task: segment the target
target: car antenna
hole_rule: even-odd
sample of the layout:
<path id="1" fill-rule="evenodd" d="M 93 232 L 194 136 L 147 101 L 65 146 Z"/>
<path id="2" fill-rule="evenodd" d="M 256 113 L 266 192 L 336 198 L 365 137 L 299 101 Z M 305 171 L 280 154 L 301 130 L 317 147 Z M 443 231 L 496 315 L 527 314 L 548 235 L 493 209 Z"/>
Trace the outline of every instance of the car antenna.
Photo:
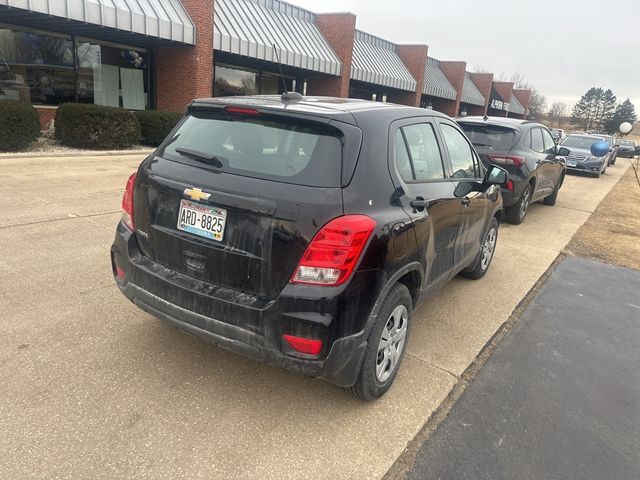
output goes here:
<path id="1" fill-rule="evenodd" d="M 484 121 L 486 122 L 489 118 L 487 114 L 485 113 L 484 117 L 483 118 Z"/>
<path id="2" fill-rule="evenodd" d="M 300 100 L 304 97 L 300 93 L 296 92 L 288 92 L 286 83 L 282 69 L 282 67 L 278 53 L 276 45 L 272 44 L 273 48 L 280 74 L 280 79 L 281 79 L 284 92 L 281 96 L 281 99 L 283 102 Z"/>

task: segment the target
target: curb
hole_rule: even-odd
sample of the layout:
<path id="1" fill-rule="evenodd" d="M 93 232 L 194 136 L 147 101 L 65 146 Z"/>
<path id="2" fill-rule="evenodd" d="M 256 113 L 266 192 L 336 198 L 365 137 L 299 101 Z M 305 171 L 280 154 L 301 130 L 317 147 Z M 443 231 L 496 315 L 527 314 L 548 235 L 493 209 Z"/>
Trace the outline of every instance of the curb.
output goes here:
<path id="1" fill-rule="evenodd" d="M 32 158 L 63 157 L 82 157 L 105 156 L 145 155 L 150 155 L 155 149 L 142 149 L 140 150 L 121 150 L 99 151 L 92 151 L 80 152 L 76 151 L 68 152 L 30 152 L 18 153 L 0 154 L 0 160 L 9 159 Z"/>

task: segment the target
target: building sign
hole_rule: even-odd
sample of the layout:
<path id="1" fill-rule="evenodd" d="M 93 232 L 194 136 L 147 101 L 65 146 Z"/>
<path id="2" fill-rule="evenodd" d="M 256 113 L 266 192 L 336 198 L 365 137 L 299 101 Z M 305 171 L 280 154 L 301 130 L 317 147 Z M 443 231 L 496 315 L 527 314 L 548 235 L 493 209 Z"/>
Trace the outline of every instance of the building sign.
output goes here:
<path id="1" fill-rule="evenodd" d="M 499 99 L 492 98 L 490 102 L 490 103 L 489 107 L 493 109 L 508 111 L 509 109 L 509 104 L 508 102 L 504 102 L 501 100 L 497 100 Z"/>

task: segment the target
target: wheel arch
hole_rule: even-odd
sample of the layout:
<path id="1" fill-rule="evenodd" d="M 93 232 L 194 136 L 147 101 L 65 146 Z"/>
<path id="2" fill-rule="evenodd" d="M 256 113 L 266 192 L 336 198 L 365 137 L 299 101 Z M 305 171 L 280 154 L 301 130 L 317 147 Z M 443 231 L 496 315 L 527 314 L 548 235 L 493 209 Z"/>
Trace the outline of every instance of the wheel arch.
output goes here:
<path id="1" fill-rule="evenodd" d="M 389 292 L 394 285 L 398 283 L 402 283 L 408 288 L 412 298 L 413 305 L 415 306 L 419 298 L 425 275 L 424 268 L 420 262 L 411 262 L 397 270 L 394 274 L 390 276 L 382 288 L 370 313 L 365 329 L 367 336 L 383 303 Z"/>

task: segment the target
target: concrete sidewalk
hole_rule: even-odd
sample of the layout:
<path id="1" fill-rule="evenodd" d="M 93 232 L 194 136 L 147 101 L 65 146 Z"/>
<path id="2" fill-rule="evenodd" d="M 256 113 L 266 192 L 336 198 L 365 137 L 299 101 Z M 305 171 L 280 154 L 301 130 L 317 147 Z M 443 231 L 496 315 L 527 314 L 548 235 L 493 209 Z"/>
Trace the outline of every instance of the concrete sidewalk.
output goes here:
<path id="1" fill-rule="evenodd" d="M 533 204 L 523 226 L 501 225 L 494 263 L 482 281 L 457 278 L 415 313 L 407 356 L 394 386 L 381 400 L 363 405 L 341 389 L 239 357 L 179 333 L 136 308 L 122 296 L 114 284 L 108 255 L 127 178 L 144 156 L 0 159 L 0 204 L 8 207 L 0 210 L 0 385 L 0 478 L 268 478 L 365 479 L 382 477 L 451 390 L 469 365 L 625 171 L 624 163 L 608 170 L 601 179 L 568 176 L 555 207 Z"/>
<path id="2" fill-rule="evenodd" d="M 601 479 L 634 480 L 640 478 L 640 302 L 640 272 L 568 256 L 559 265 L 524 312 L 519 322 L 502 342 L 453 408 L 447 418 L 419 450 L 416 462 L 406 478 L 412 479 L 495 479 Z"/>

